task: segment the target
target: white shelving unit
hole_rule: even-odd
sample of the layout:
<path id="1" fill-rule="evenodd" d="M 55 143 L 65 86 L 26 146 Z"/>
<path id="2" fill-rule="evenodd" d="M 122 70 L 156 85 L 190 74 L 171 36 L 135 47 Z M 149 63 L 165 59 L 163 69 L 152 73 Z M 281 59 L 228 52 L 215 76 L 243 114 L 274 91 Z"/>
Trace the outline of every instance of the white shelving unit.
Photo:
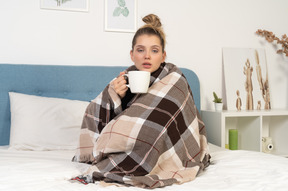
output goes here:
<path id="1" fill-rule="evenodd" d="M 229 136 L 229 129 L 238 129 L 238 149 L 247 150 L 258 151 L 262 151 L 262 137 L 272 137 L 274 148 L 271 153 L 277 155 L 288 156 L 288 110 L 269 110 L 237 111 L 230 111 L 226 110 L 220 111 L 210 111 L 202 110 L 201 115 L 207 129 L 207 133 L 208 141 L 214 144 L 225 148 L 225 144 L 228 144 Z"/>

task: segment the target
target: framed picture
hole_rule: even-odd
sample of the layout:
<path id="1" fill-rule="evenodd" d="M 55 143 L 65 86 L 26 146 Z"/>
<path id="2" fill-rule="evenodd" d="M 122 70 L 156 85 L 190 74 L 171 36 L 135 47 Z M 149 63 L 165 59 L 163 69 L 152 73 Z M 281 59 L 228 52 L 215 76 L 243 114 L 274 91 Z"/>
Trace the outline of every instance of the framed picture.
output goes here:
<path id="1" fill-rule="evenodd" d="M 88 12 L 89 4 L 89 0 L 40 0 L 40 8 L 45 9 L 59 10 L 70 11 L 75 11 Z"/>
<path id="2" fill-rule="evenodd" d="M 271 105 L 270 96 L 271 95 L 268 74 L 268 70 L 266 60 L 266 54 L 264 49 L 258 48 L 223 48 L 223 52 L 224 70 L 226 93 L 227 101 L 227 110 L 234 110 L 238 109 L 245 110 L 252 110 L 271 109 Z"/>
<path id="3" fill-rule="evenodd" d="M 127 32 L 135 32 L 137 27 L 137 22 L 136 24 L 137 18 L 136 19 L 137 11 L 137 0 L 105 0 L 105 31 Z"/>

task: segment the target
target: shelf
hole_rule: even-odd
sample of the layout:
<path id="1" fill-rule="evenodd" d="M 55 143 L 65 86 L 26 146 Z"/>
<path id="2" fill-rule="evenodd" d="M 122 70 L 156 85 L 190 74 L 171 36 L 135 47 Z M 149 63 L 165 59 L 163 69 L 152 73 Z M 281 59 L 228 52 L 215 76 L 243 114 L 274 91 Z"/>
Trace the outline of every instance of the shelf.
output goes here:
<path id="1" fill-rule="evenodd" d="M 201 115 L 206 127 L 208 141 L 219 146 L 225 148 L 225 144 L 228 144 L 229 137 L 228 136 L 229 129 L 238 129 L 238 149 L 247 150 L 258 151 L 262 151 L 262 137 L 272 137 L 274 147 L 274 151 L 270 153 L 284 156 L 288 156 L 288 140 L 285 135 L 288 135 L 288 110 L 264 110 L 242 111 L 229 111 L 225 110 L 221 111 L 208 111 L 202 110 Z"/>
<path id="2" fill-rule="evenodd" d="M 234 117 L 247 116 L 288 116 L 288 110 L 250 110 L 252 111 L 247 110 L 243 110 L 239 111 L 235 110 L 224 110 L 219 112 L 219 111 L 206 110 L 202 110 L 202 112 L 220 113 L 223 115 L 228 116 Z"/>

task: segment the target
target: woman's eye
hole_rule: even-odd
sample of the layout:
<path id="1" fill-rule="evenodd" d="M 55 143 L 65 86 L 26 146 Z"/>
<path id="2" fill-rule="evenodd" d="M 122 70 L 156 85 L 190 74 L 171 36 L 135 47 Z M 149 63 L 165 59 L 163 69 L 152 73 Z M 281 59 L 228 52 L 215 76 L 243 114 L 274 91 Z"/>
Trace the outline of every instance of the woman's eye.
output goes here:
<path id="1" fill-rule="evenodd" d="M 143 52 L 145 50 L 141 49 L 137 49 L 137 52 Z"/>
<path id="2" fill-rule="evenodd" d="M 157 49 L 153 49 L 153 51 L 152 49 L 153 53 L 158 53 L 160 51 Z"/>

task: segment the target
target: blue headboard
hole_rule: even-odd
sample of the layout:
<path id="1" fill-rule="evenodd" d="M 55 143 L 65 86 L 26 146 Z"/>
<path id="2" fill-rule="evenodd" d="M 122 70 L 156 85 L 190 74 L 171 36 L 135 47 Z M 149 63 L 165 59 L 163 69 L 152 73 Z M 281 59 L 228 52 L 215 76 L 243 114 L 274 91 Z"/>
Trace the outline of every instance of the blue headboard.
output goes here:
<path id="1" fill-rule="evenodd" d="M 10 105 L 8 92 L 12 91 L 26 94 L 43 96 L 48 97 L 54 97 L 87 101 L 94 99 L 119 72 L 127 68 L 127 66 L 73 66 L 51 65 L 30 65 L 0 64 L 0 145 L 9 145 L 10 129 Z M 196 105 L 200 112 L 200 87 L 198 77 L 193 71 L 183 68 L 181 68 L 191 87 Z"/>

